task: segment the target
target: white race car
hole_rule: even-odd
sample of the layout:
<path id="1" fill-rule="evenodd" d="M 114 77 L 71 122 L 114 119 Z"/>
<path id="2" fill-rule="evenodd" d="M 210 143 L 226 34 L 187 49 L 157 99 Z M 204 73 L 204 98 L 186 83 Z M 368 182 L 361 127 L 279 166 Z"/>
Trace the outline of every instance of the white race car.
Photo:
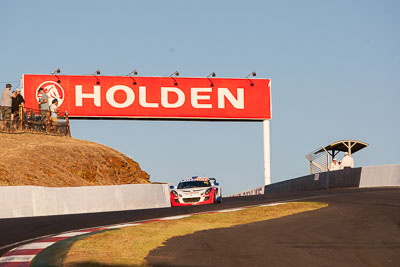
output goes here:
<path id="1" fill-rule="evenodd" d="M 171 205 L 173 206 L 177 206 L 198 205 L 203 204 L 222 203 L 222 192 L 220 187 L 215 178 L 211 178 L 194 176 L 195 177 L 184 179 L 180 182 L 176 188 L 174 186 L 170 186 Z"/>

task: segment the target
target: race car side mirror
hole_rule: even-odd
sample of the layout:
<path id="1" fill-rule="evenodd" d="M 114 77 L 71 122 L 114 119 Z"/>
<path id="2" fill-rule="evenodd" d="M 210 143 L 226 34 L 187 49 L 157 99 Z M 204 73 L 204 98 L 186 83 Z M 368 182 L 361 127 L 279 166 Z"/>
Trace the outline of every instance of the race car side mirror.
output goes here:
<path id="1" fill-rule="evenodd" d="M 214 184 L 217 186 L 219 186 L 219 183 L 217 182 Z"/>
<path id="2" fill-rule="evenodd" d="M 174 186 L 172 185 L 171 184 L 170 189 L 174 189 Z"/>

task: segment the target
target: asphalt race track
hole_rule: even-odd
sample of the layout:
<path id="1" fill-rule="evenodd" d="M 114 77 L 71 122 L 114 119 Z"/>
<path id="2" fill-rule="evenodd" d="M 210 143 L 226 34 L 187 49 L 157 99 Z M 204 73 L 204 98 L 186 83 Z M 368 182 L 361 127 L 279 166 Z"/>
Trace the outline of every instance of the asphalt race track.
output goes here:
<path id="1" fill-rule="evenodd" d="M 298 197 L 306 197 L 316 195 L 315 192 L 304 192 L 303 194 L 271 196 L 266 197 L 262 196 L 257 196 L 234 198 L 223 198 L 223 204 L 180 207 L 126 211 L 95 213 L 67 215 L 18 218 L 0 219 L 0 255 L 17 246 L 32 240 L 49 235 L 52 235 L 64 232 L 87 228 L 144 220 L 177 215 L 221 209 L 225 209 L 257 204 L 297 198 Z"/>
<path id="2" fill-rule="evenodd" d="M 273 220 L 224 229 L 206 231 L 183 237 L 175 238 L 168 241 L 165 246 L 150 253 L 147 261 L 157 266 L 308 266 L 312 265 L 327 266 L 400 266 L 400 188 L 379 189 L 347 189 L 305 192 L 293 194 L 286 194 L 232 198 L 224 198 L 223 204 L 183 207 L 85 214 L 23 218 L 0 219 L 0 255 L 25 241 L 53 234 L 80 229 L 190 213 L 252 205 L 264 203 L 300 199 L 304 201 L 317 201 L 329 203 L 329 207 L 324 209 Z"/>
<path id="3" fill-rule="evenodd" d="M 351 190 L 346 193 L 325 196 L 311 200 L 328 203 L 329 207 L 314 211 L 288 216 L 283 218 L 260 222 L 229 228 L 204 231 L 181 237 L 176 237 L 167 241 L 164 247 L 160 247 L 149 254 L 147 260 L 151 266 L 400 266 L 400 188 L 392 189 L 358 190 Z"/>

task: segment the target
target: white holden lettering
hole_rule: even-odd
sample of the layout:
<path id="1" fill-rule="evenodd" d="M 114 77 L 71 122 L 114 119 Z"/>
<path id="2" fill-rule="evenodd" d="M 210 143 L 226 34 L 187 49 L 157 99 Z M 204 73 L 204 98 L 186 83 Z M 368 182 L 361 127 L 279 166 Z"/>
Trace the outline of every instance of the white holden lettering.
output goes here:
<path id="1" fill-rule="evenodd" d="M 182 106 L 185 102 L 185 95 L 181 89 L 174 87 L 161 87 L 161 105 L 166 108 L 177 108 Z M 177 101 L 174 103 L 170 103 L 168 98 L 169 94 L 170 93 L 175 93 L 178 97 Z"/>
<path id="2" fill-rule="evenodd" d="M 94 86 L 94 89 L 92 94 L 88 93 L 82 93 L 82 85 L 76 85 L 75 88 L 75 105 L 78 106 L 83 106 L 83 98 L 89 99 L 93 99 L 94 105 L 98 107 L 102 106 L 101 105 L 101 97 L 100 92 L 101 94 L 100 86 Z"/>
<path id="3" fill-rule="evenodd" d="M 159 108 L 160 105 L 165 108 L 178 108 L 184 105 L 186 100 L 186 95 L 180 88 L 174 87 L 161 87 L 161 99 L 160 103 L 151 103 L 147 101 L 147 90 L 146 86 L 139 86 L 139 105 L 144 108 Z M 112 107 L 119 108 L 126 108 L 132 105 L 135 100 L 135 93 L 132 88 L 124 85 L 116 85 L 109 88 L 106 93 L 106 100 Z M 226 109 L 226 102 L 236 109 L 244 109 L 244 88 L 237 88 L 235 97 L 228 88 L 218 88 L 217 97 L 218 109 Z M 191 106 L 196 109 L 210 109 L 214 106 L 211 105 L 212 88 L 190 88 L 190 96 Z M 84 99 L 92 99 L 95 106 L 100 108 L 101 104 L 101 87 L 98 85 L 93 86 L 93 93 L 82 93 L 82 85 L 75 85 L 75 105 L 82 108 Z M 126 94 L 126 100 L 122 103 L 115 102 L 115 93 L 120 90 Z M 174 93 L 177 97 L 171 97 Z M 177 99 L 171 102 L 171 99 Z"/>
<path id="4" fill-rule="evenodd" d="M 107 91 L 106 96 L 107 102 L 112 106 L 116 108 L 125 108 L 133 104 L 133 103 L 135 99 L 135 95 L 133 91 L 130 87 L 123 85 L 116 85 L 112 87 Z M 114 96 L 116 91 L 118 91 L 119 90 L 124 91 L 126 94 L 126 98 L 125 102 L 121 103 L 116 102 Z"/>
<path id="5" fill-rule="evenodd" d="M 146 87 L 144 86 L 139 86 L 139 104 L 143 107 L 154 108 L 158 108 L 159 106 L 159 104 L 157 103 L 148 103 L 146 97 Z"/>
<path id="6" fill-rule="evenodd" d="M 191 88 L 191 105 L 195 108 L 212 108 L 212 104 L 204 104 L 206 103 L 201 104 L 200 105 L 199 100 L 210 100 L 211 96 L 209 95 L 201 95 L 197 94 L 200 92 L 204 93 L 205 92 L 210 93 L 208 92 L 212 92 L 212 88 Z"/>
<path id="7" fill-rule="evenodd" d="M 234 108 L 239 109 L 244 109 L 244 88 L 237 88 L 237 97 L 236 99 L 228 88 L 218 88 L 218 108 L 223 109 L 225 108 L 225 99 L 226 99 L 231 103 Z"/>

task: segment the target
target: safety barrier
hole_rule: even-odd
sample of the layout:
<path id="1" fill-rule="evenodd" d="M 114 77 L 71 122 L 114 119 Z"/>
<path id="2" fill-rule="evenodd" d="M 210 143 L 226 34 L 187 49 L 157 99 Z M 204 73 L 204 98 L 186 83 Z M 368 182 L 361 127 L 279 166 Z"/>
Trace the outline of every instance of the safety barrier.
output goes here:
<path id="1" fill-rule="evenodd" d="M 265 186 L 264 194 L 273 193 L 285 193 L 318 190 L 323 190 L 336 188 L 361 187 L 373 187 L 396 186 L 400 186 L 400 165 L 385 165 L 381 166 L 374 166 L 358 168 L 349 168 L 341 170 L 319 173 L 305 176 L 272 184 Z"/>
<path id="2" fill-rule="evenodd" d="M 376 166 L 364 167 L 362 168 L 360 184 L 359 187 L 362 188 L 369 187 L 392 186 L 400 186 L 400 164 L 398 165 L 390 165 Z"/>
<path id="3" fill-rule="evenodd" d="M 0 218 L 26 217 L 37 216 L 56 215 L 86 213 L 129 210 L 170 207 L 170 200 L 168 184 L 134 184 L 132 185 L 104 186 L 70 187 L 56 188 L 33 186 L 0 186 Z"/>

